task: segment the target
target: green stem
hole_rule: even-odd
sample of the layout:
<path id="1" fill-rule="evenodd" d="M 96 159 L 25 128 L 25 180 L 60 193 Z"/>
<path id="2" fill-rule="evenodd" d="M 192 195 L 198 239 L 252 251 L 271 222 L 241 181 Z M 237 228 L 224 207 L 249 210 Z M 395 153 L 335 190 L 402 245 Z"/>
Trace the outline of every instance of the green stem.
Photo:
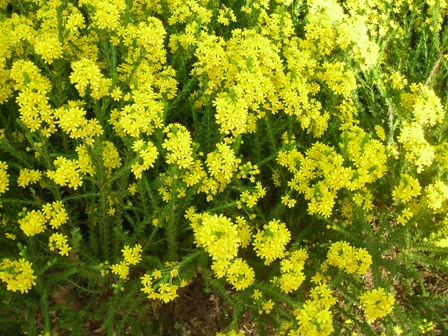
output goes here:
<path id="1" fill-rule="evenodd" d="M 272 147 L 272 148 L 276 154 L 277 151 L 277 148 L 275 140 L 273 134 L 272 128 L 270 122 L 269 115 L 270 114 L 266 113 L 265 118 L 264 118 L 266 123 L 268 134 Z"/>
<path id="2" fill-rule="evenodd" d="M 168 222 L 166 227 L 167 231 L 167 245 L 168 249 L 167 254 L 167 259 L 170 261 L 175 261 L 177 258 L 177 228 L 175 222 L 175 217 L 176 205 L 172 205 L 171 210 L 170 220 Z"/>
<path id="3" fill-rule="evenodd" d="M 99 184 L 100 188 L 100 214 L 101 218 L 99 227 L 100 241 L 103 248 L 103 254 L 106 258 L 106 260 L 109 260 L 109 252 L 108 229 L 107 225 L 108 223 L 107 219 L 108 215 L 107 210 L 107 194 L 105 176 L 103 171 L 101 169 L 101 175 Z"/>

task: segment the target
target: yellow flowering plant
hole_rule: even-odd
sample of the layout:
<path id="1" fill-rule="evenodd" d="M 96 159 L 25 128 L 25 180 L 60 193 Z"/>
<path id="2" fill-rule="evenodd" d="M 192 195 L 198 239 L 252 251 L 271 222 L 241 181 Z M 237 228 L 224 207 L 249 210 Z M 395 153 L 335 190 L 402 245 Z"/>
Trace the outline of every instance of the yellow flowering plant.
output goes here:
<path id="1" fill-rule="evenodd" d="M 361 1 L 343 0 L 185 0 L 26 0 L 22 1 L 0 0 L 0 297 L 4 308 L 0 312 L 0 334 L 145 335 L 241 335 L 245 333 L 287 335 L 389 335 L 448 334 L 447 306 L 448 249 L 448 84 L 448 2 L 444 0 Z"/>

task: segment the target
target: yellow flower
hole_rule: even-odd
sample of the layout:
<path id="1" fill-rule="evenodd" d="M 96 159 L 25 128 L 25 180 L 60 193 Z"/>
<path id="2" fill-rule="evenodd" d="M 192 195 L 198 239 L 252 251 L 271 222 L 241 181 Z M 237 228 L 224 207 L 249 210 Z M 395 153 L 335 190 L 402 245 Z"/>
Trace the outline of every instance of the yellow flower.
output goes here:
<path id="1" fill-rule="evenodd" d="M 0 280 L 7 283 L 7 289 L 14 292 L 19 291 L 22 293 L 27 293 L 35 283 L 36 277 L 32 268 L 32 264 L 23 258 L 18 260 L 3 259 L 0 265 Z"/>
<path id="2" fill-rule="evenodd" d="M 279 220 L 273 220 L 263 226 L 263 230 L 258 231 L 258 233 L 254 235 L 254 249 L 257 255 L 265 260 L 265 264 L 268 265 L 276 259 L 284 256 L 286 244 L 290 241 L 291 235 L 285 224 L 280 222 Z"/>
<path id="3" fill-rule="evenodd" d="M 290 253 L 287 257 L 281 260 L 280 265 L 280 269 L 281 275 L 279 279 L 280 283 L 280 287 L 281 291 L 287 294 L 298 289 L 305 279 L 305 276 L 303 272 L 306 259 L 309 258 L 305 250 L 301 249 Z"/>
<path id="4" fill-rule="evenodd" d="M 40 211 L 32 210 L 32 211 L 27 213 L 25 217 L 18 220 L 20 227 L 25 234 L 25 235 L 29 236 L 33 236 L 40 233 L 44 231 L 45 227 L 46 221 L 44 214 Z"/>
<path id="5" fill-rule="evenodd" d="M 409 202 L 410 199 L 420 195 L 421 188 L 418 180 L 406 173 L 402 173 L 399 185 L 395 187 L 392 193 L 392 196 L 395 201 L 401 201 L 405 203 Z"/>
<path id="6" fill-rule="evenodd" d="M 11 233 L 5 233 L 5 236 L 7 239 L 16 240 L 16 235 Z"/>
<path id="7" fill-rule="evenodd" d="M 63 52 L 62 46 L 56 34 L 50 33 L 46 33 L 42 34 L 38 34 L 34 46 L 36 53 L 42 57 L 46 63 L 51 64 L 53 60 L 57 59 L 61 57 Z"/>
<path id="8" fill-rule="evenodd" d="M 374 289 L 365 293 L 359 297 L 361 304 L 364 308 L 366 317 L 369 322 L 371 322 L 377 319 L 385 316 L 392 311 L 395 300 L 391 293 L 386 293 L 383 288 L 377 288 L 379 289 Z"/>
<path id="9" fill-rule="evenodd" d="M 59 254 L 63 256 L 68 256 L 68 252 L 72 249 L 70 248 L 67 242 L 67 237 L 64 235 L 59 233 L 55 233 L 50 236 L 49 240 L 49 244 L 48 244 L 51 251 L 53 251 L 57 248 L 59 250 Z"/>
<path id="10" fill-rule="evenodd" d="M 330 265 L 338 267 L 340 270 L 344 270 L 348 273 L 351 274 L 355 273 L 361 275 L 366 273 L 372 263 L 372 258 L 366 250 L 362 248 L 355 248 L 351 246 L 347 242 L 343 241 L 338 241 L 331 245 L 327 254 L 327 258 L 326 263 Z"/>
<path id="11" fill-rule="evenodd" d="M 173 124 L 170 124 L 163 130 L 167 137 L 161 146 L 167 150 L 166 161 L 169 164 L 175 164 L 181 168 L 189 168 L 193 165 L 194 161 L 193 156 L 192 141 L 190 133 L 183 125 L 177 123 Z"/>
<path id="12" fill-rule="evenodd" d="M 142 245 L 138 244 L 131 248 L 128 246 L 124 246 L 124 248 L 120 251 L 123 253 L 124 261 L 129 265 L 136 265 L 141 259 Z"/>
<path id="13" fill-rule="evenodd" d="M 52 163 L 57 167 L 55 171 L 47 171 L 46 174 L 49 178 L 53 179 L 56 184 L 63 186 L 67 186 L 77 190 L 79 186 L 81 186 L 83 182 L 79 172 L 78 164 L 76 160 L 71 160 L 60 156 Z"/>
<path id="14" fill-rule="evenodd" d="M 80 59 L 82 60 L 75 61 L 71 64 L 73 71 L 70 76 L 70 80 L 72 84 L 74 84 L 80 95 L 82 98 L 84 95 L 88 85 L 90 85 L 91 91 L 91 96 L 96 99 L 99 99 L 108 94 L 109 88 L 112 80 L 106 78 L 103 76 L 99 67 L 95 62 L 87 58 Z"/>
<path id="15" fill-rule="evenodd" d="M 23 168 L 25 169 L 20 169 L 19 178 L 18 176 L 17 184 L 22 187 L 26 187 L 27 185 L 39 182 L 42 176 L 42 172 L 41 172 L 37 170 L 31 170 L 27 168 Z"/>
<path id="16" fill-rule="evenodd" d="M 110 267 L 113 274 L 119 275 L 120 278 L 124 280 L 125 280 L 128 278 L 129 272 L 129 268 L 128 264 L 124 261 L 119 262 L 121 263 L 111 265 Z"/>
<path id="17" fill-rule="evenodd" d="M 103 147 L 103 151 L 102 155 L 103 159 L 103 163 L 104 167 L 106 167 L 109 175 L 111 174 L 112 170 L 120 167 L 122 163 L 121 157 L 120 157 L 118 152 L 115 146 L 112 142 L 106 140 L 102 142 Z"/>
<path id="18" fill-rule="evenodd" d="M 200 246 L 204 248 L 207 253 L 209 253 L 213 260 L 229 260 L 234 258 L 237 254 L 240 240 L 237 226 L 228 218 L 222 215 L 211 215 L 206 213 L 201 215 L 201 219 L 200 224 L 196 225 L 193 227 L 196 243 Z"/>
<path id="19" fill-rule="evenodd" d="M 242 290 L 253 284 L 255 276 L 255 272 L 244 260 L 240 258 L 235 258 L 230 264 L 227 269 L 226 274 L 226 278 L 229 283 L 237 290 Z"/>
<path id="20" fill-rule="evenodd" d="M 8 166 L 6 163 L 7 162 L 0 161 L 0 194 L 4 193 L 5 191 L 9 190 L 9 179 L 8 181 L 9 174 L 7 174 L 7 170 Z"/>

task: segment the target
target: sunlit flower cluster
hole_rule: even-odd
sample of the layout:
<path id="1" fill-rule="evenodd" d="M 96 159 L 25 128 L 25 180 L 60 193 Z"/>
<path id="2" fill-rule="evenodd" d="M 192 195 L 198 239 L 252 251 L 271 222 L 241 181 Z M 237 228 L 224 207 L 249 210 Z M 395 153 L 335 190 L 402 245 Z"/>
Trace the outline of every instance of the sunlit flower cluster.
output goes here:
<path id="1" fill-rule="evenodd" d="M 253 246 L 256 253 L 260 258 L 264 259 L 264 263 L 267 265 L 271 264 L 275 259 L 282 258 L 285 254 L 285 250 L 287 243 L 291 240 L 291 235 L 285 224 L 277 220 L 271 220 L 269 223 L 264 225 L 262 230 L 259 230 L 254 236 Z"/>
<path id="2" fill-rule="evenodd" d="M 333 323 L 333 315 L 330 309 L 338 300 L 332 295 L 332 291 L 327 285 L 321 284 L 312 289 L 311 294 L 310 292 L 311 299 L 306 300 L 302 307 L 294 312 L 299 325 L 298 329 L 290 332 L 289 335 L 308 335 L 319 336 L 323 335 L 326 336 L 331 335 L 334 330 Z"/>
<path id="3" fill-rule="evenodd" d="M 345 271 L 350 274 L 357 274 L 362 275 L 366 273 L 370 267 L 372 263 L 372 258 L 368 252 L 363 248 L 357 248 L 353 247 L 348 243 L 343 241 L 339 241 L 332 244 L 329 249 L 327 255 L 327 259 L 325 265 L 329 265 L 334 266 L 340 269 Z"/>
<path id="4" fill-rule="evenodd" d="M 153 166 L 158 154 L 157 148 L 151 141 L 145 142 L 141 140 L 134 141 L 133 148 L 134 152 L 138 153 L 138 162 L 134 163 L 131 167 L 133 173 L 137 179 L 141 178 L 144 171 L 147 170 Z"/>
<path id="5" fill-rule="evenodd" d="M 263 326 L 267 314 L 275 326 L 285 324 L 279 335 L 327 336 L 347 328 L 337 319 L 350 317 L 358 322 L 353 334 L 400 308 L 379 272 L 378 262 L 392 278 L 396 263 L 428 256 L 418 253 L 430 243 L 435 255 L 447 247 L 448 219 L 448 143 L 446 139 L 446 97 L 440 95 L 447 58 L 438 40 L 448 12 L 447 0 L 360 0 L 256 0 L 219 2 L 208 0 L 32 0 L 20 1 L 0 0 L 0 111 L 0 158 L 0 207 L 1 235 L 9 258 L 11 245 L 19 248 L 21 256 L 0 261 L 0 278 L 9 291 L 26 293 L 36 284 L 46 331 L 53 330 L 54 320 L 69 324 L 44 296 L 56 293 L 50 286 L 68 281 L 81 290 L 105 294 L 88 308 L 101 308 L 111 302 L 111 318 L 126 304 L 133 309 L 142 301 L 132 299 L 135 294 L 159 301 L 151 306 L 156 314 L 160 305 L 189 294 L 179 289 L 198 279 L 228 300 L 236 315 L 226 335 L 239 335 L 235 328 L 240 316 L 251 316 Z M 406 37 L 431 61 L 414 72 L 407 66 L 409 50 L 399 47 Z M 384 325 L 384 332 L 404 333 L 404 326 Z M 115 322 L 109 319 L 103 329 L 110 334 Z M 422 246 L 409 247 L 420 241 L 422 226 L 425 230 Z M 111 285 L 116 298 L 108 302 Z M 129 316 L 118 317 L 123 327 Z M 423 44 L 416 37 L 428 33 Z M 383 324 L 374 325 L 375 331 L 382 332 Z M 38 282 L 32 268 L 40 269 Z M 403 320 L 393 315 L 390 324 Z M 42 284 L 54 274 L 56 281 Z M 431 324 L 420 330 L 429 333 Z M 437 37 L 432 44 L 428 36 Z"/>
<path id="6" fill-rule="evenodd" d="M 372 322 L 377 319 L 383 317 L 387 315 L 392 311 L 395 300 L 392 294 L 387 292 L 382 288 L 378 288 L 366 292 L 359 297 L 360 302 L 364 309 L 366 317 L 369 322 Z"/>
<path id="7" fill-rule="evenodd" d="M 280 289 L 285 293 L 289 293 L 298 289 L 305 279 L 305 276 L 303 272 L 305 267 L 305 262 L 308 257 L 308 255 L 305 250 L 301 249 L 289 253 L 285 258 L 281 260 L 280 265 L 280 269 L 281 275 L 279 279 L 280 285 Z"/>

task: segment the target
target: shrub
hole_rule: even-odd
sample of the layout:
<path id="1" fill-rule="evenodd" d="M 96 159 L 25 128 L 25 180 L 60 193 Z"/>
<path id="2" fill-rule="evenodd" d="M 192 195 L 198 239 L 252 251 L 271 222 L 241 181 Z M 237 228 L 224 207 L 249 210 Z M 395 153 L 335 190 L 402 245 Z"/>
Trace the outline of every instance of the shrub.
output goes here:
<path id="1" fill-rule="evenodd" d="M 0 123 L 0 184 L 1 210 L 0 293 L 4 309 L 0 315 L 3 333 L 52 334 L 188 334 L 238 335 L 249 328 L 253 334 L 305 335 L 388 335 L 447 334 L 448 240 L 447 45 L 447 1 L 379 1 L 296 0 L 210 1 L 40 0 L 4 1 L 0 1 Z M 205 305 L 205 300 L 215 300 L 216 306 L 209 314 L 220 315 L 215 329 L 191 328 L 195 315 L 182 319 L 176 307 Z"/>

